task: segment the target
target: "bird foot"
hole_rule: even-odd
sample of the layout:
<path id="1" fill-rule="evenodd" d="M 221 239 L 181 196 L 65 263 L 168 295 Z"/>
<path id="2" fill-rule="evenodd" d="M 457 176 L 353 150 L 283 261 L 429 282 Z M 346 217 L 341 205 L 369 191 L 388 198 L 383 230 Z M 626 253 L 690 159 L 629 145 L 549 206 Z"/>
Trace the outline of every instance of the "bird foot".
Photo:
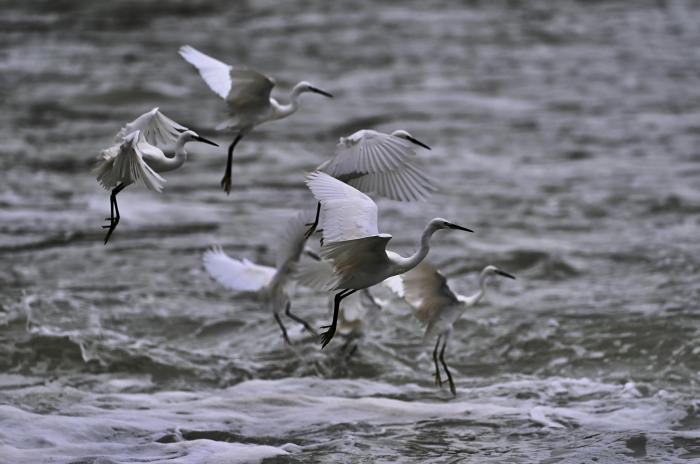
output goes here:
<path id="1" fill-rule="evenodd" d="M 320 327 L 323 329 L 329 329 L 327 330 L 321 334 L 321 342 L 322 348 L 326 348 L 325 347 L 331 340 L 334 336 L 335 332 L 335 326 L 329 325 L 325 326 Z"/>
<path id="2" fill-rule="evenodd" d="M 221 181 L 221 185 L 222 189 L 226 192 L 227 195 L 230 194 L 231 188 L 231 177 L 228 175 L 224 175 L 224 176 Z"/>

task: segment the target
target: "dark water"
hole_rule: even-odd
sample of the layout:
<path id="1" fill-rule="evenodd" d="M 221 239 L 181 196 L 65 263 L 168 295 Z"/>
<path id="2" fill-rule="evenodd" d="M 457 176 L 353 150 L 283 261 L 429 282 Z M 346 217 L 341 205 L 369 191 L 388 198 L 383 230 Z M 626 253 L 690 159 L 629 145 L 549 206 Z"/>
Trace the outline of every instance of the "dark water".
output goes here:
<path id="1" fill-rule="evenodd" d="M 700 459 L 700 338 L 700 6 L 694 2 L 384 2 L 201 2 L 86 2 L 80 1 L 4 2 L 0 19 L 0 90 L 2 98 L 0 164 L 0 463 L 223 462 L 478 462 L 687 462 Z M 447 353 L 459 387 L 456 398 L 432 385 L 431 347 L 407 307 L 394 299 L 381 311 L 355 356 L 346 362 L 339 337 L 322 353 L 316 339 L 290 326 L 294 347 L 285 346 L 272 319 L 254 299 L 229 294 L 206 275 L 199 262 L 204 249 L 219 243 L 232 255 L 271 264 L 279 222 L 312 200 L 302 183 L 303 174 L 331 155 L 337 137 L 362 128 L 407 129 L 434 148 L 420 153 L 422 167 L 441 182 L 441 191 L 419 207 L 379 200 L 382 230 L 393 234 L 396 251 L 410 253 L 427 218 L 440 215 L 478 230 L 474 236 L 447 232 L 436 235 L 430 257 L 462 292 L 472 291 L 481 267 L 492 262 L 517 275 L 518 281 L 497 283 L 484 302 L 458 322 Z M 228 136 L 213 132 L 224 106 L 175 51 L 186 42 L 228 62 L 250 64 L 277 77 L 280 97 L 298 80 L 305 79 L 337 95 L 333 101 L 304 95 L 301 110 L 291 118 L 261 126 L 239 146 L 231 197 L 218 190 L 225 152 L 192 146 L 190 163 L 170 174 L 163 195 L 132 187 L 121 194 L 122 221 L 109 246 L 102 246 L 102 221 L 109 209 L 108 197 L 89 172 L 94 157 L 125 122 L 156 105 L 169 116 L 225 144 Z M 299 313 L 320 325 L 328 321 L 325 296 L 301 288 L 293 302 Z"/>

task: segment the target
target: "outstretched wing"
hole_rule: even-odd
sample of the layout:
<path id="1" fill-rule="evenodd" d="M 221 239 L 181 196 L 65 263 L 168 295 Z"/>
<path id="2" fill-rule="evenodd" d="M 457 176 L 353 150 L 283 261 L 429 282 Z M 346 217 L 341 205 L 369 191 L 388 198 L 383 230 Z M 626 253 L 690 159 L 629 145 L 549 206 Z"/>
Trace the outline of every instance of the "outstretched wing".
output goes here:
<path id="1" fill-rule="evenodd" d="M 241 261 L 230 257 L 223 251 L 221 247 L 215 247 L 203 253 L 203 265 L 211 277 L 230 290 L 239 291 L 258 291 L 269 283 L 274 277 L 276 270 L 271 267 L 259 265 L 246 260 Z"/>
<path id="2" fill-rule="evenodd" d="M 228 65 L 205 54 L 188 45 L 180 47 L 179 53 L 182 57 L 196 68 L 209 87 L 232 107 L 243 110 L 248 110 L 256 107 L 269 106 L 270 93 L 275 84 L 271 78 L 253 69 Z"/>
<path id="3" fill-rule="evenodd" d="M 367 272 L 367 270 L 386 268 L 389 264 L 386 247 L 392 236 L 387 233 L 373 236 L 350 240 L 326 243 L 321 248 L 321 256 L 325 259 L 331 261 L 336 279 L 332 288 L 346 288 L 345 283 L 350 281 L 359 273 Z"/>
<path id="4" fill-rule="evenodd" d="M 424 260 L 419 265 L 407 272 L 400 275 L 402 281 L 404 294 L 403 297 L 416 311 L 415 315 L 421 321 L 426 323 L 430 321 L 433 315 L 445 306 L 460 303 L 447 284 L 446 278 L 435 268 Z"/>
<path id="5" fill-rule="evenodd" d="M 148 155 L 159 156 L 165 156 L 159 149 L 143 140 L 139 130 L 127 135 L 125 139 L 120 145 L 116 145 L 105 150 L 101 153 L 96 167 L 92 172 L 97 175 L 98 182 L 106 189 L 111 189 L 122 183 L 126 184 L 137 183 L 141 184 L 150 190 L 158 192 L 162 191 L 165 180 L 144 161 L 143 157 Z"/>
<path id="6" fill-rule="evenodd" d="M 415 201 L 425 199 L 432 191 L 437 190 L 432 180 L 413 166 L 413 159 L 416 155 L 411 143 L 402 138 L 372 130 L 360 130 L 347 137 L 342 137 L 337 145 L 334 157 L 320 165 L 317 169 L 341 180 L 365 192 L 373 192 L 391 199 L 401 201 Z"/>
<path id="7" fill-rule="evenodd" d="M 290 264 L 298 261 L 304 247 L 306 240 L 305 234 L 308 228 L 307 223 L 313 222 L 313 215 L 309 210 L 304 210 L 297 213 L 286 222 L 284 229 L 280 232 L 278 247 L 276 253 L 276 266 L 278 270 L 289 267 Z"/>
<path id="8" fill-rule="evenodd" d="M 159 147 L 174 144 L 182 132 L 189 129 L 166 116 L 156 107 L 151 110 L 141 115 L 134 120 L 124 125 L 115 137 L 115 142 L 120 143 L 131 133 L 135 131 L 140 131 L 144 140 L 151 144 Z"/>
<path id="9" fill-rule="evenodd" d="M 315 171 L 307 176 L 306 183 L 316 198 L 321 203 L 320 224 L 319 229 L 323 229 L 324 243 L 340 242 L 378 235 L 377 218 L 377 206 L 368 196 L 339 180 L 323 172 Z"/>

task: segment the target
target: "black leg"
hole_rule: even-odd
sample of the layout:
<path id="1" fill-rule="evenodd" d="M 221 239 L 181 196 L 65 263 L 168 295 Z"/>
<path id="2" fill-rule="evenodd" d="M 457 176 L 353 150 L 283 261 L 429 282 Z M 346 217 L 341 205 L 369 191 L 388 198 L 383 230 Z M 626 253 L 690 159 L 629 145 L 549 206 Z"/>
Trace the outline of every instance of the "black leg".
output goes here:
<path id="1" fill-rule="evenodd" d="M 450 372 L 446 363 L 444 359 L 444 354 L 448 339 L 446 335 L 440 354 L 440 360 L 447 376 L 450 389 L 451 393 L 456 397 L 456 390 L 454 382 Z"/>
<path id="2" fill-rule="evenodd" d="M 340 301 L 344 298 L 348 296 L 357 291 L 356 289 L 345 289 L 336 294 L 334 300 L 334 310 L 332 323 L 329 325 L 320 327 L 323 329 L 329 329 L 321 334 L 321 343 L 323 349 L 328 344 L 333 337 L 336 330 L 339 313 L 339 309 Z"/>
<path id="3" fill-rule="evenodd" d="M 108 231 L 105 238 L 104 243 L 106 245 L 113 232 L 116 228 L 119 222 L 120 217 L 117 200 L 117 196 L 126 186 L 126 184 L 121 183 L 113 189 L 110 198 L 110 210 L 111 215 L 109 219 L 110 224 L 102 227 L 108 229 Z"/>
<path id="4" fill-rule="evenodd" d="M 233 152 L 236 145 L 241 139 L 243 135 L 238 134 L 230 145 L 228 149 L 228 153 L 227 164 L 226 168 L 225 173 L 221 181 L 221 186 L 224 191 L 228 194 L 230 194 L 231 188 L 232 159 Z"/>
<path id="5" fill-rule="evenodd" d="M 286 343 L 290 345 L 292 344 L 289 338 L 288 337 L 287 331 L 281 320 L 280 316 L 275 312 L 274 315 L 275 319 L 277 322 L 282 332 L 282 335 Z"/>
<path id="6" fill-rule="evenodd" d="M 288 301 L 285 310 L 285 314 L 290 318 L 300 324 L 303 325 L 306 330 L 315 335 L 317 335 L 317 333 L 309 323 L 300 317 L 296 315 L 291 312 L 291 302 Z"/>
<path id="7" fill-rule="evenodd" d="M 440 334 L 437 339 L 433 353 L 433 357 L 435 368 L 435 384 L 440 387 L 442 386 L 442 382 L 439 369 L 438 358 L 438 349 L 440 342 L 441 338 Z"/>
<path id="8" fill-rule="evenodd" d="M 320 214 L 321 204 L 319 201 L 317 204 L 317 208 L 314 222 L 310 224 L 306 224 L 311 226 L 310 227 L 306 232 L 304 236 L 306 240 L 307 239 L 310 238 L 313 233 L 315 232 L 316 228 L 318 225 Z"/>

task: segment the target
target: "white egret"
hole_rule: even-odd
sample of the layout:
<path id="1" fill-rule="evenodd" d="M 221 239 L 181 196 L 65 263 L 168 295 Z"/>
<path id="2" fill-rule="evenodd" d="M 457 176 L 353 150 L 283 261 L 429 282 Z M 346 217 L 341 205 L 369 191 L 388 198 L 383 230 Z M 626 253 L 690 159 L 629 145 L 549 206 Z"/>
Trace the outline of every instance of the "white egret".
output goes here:
<path id="1" fill-rule="evenodd" d="M 197 69 L 209 88 L 226 101 L 229 117 L 217 126 L 217 130 L 231 130 L 234 134 L 234 141 L 229 145 L 226 170 L 221 182 L 222 189 L 228 194 L 231 189 L 231 179 L 232 157 L 236 144 L 256 126 L 264 122 L 284 118 L 297 111 L 299 96 L 305 92 L 312 92 L 331 98 L 331 94 L 303 81 L 295 85 L 289 95 L 289 104 L 281 104 L 270 95 L 275 83 L 272 78 L 250 68 L 229 65 L 207 55 L 188 45 L 179 48 L 180 55 Z"/>
<path id="2" fill-rule="evenodd" d="M 438 386 L 443 386 L 438 363 L 438 350 L 440 361 L 444 369 L 452 394 L 456 396 L 456 391 L 453 379 L 444 358 L 445 350 L 455 322 L 460 318 L 466 309 L 475 306 L 485 295 L 488 278 L 493 275 L 500 275 L 514 280 L 514 276 L 492 265 L 487 266 L 481 271 L 479 283 L 480 287 L 478 291 L 471 295 L 467 296 L 456 294 L 450 289 L 445 278 L 438 270 L 428 263 L 424 261 L 413 269 L 401 275 L 388 279 L 387 283 L 390 288 L 414 308 L 416 317 L 423 323 L 427 325 L 423 340 L 438 336 L 433 353 L 433 359 L 435 367 L 435 381 Z"/>
<path id="3" fill-rule="evenodd" d="M 430 147 L 414 138 L 410 133 L 404 130 L 397 130 L 389 134 L 371 130 L 360 130 L 347 137 L 341 137 L 336 147 L 335 156 L 319 165 L 316 170 L 330 175 L 352 186 L 365 193 L 373 193 L 397 201 L 423 201 L 431 192 L 437 190 L 434 181 L 415 167 L 412 160 L 416 157 L 414 144 L 430 150 Z M 318 224 L 320 209 L 319 204 L 315 220 L 307 232 L 307 236 L 311 235 Z"/>
<path id="4" fill-rule="evenodd" d="M 377 206 L 368 196 L 349 185 L 327 174 L 316 171 L 307 176 L 306 183 L 321 205 L 320 223 L 323 231 L 324 244 L 321 248 L 321 257 L 331 262 L 333 267 L 333 279 L 327 287 L 330 290 L 341 290 L 335 295 L 333 319 L 330 325 L 322 327 L 329 329 L 322 334 L 322 347 L 326 346 L 334 336 L 338 321 L 339 305 L 342 299 L 358 290 L 372 286 L 392 276 L 404 273 L 419 264 L 428 253 L 430 237 L 439 229 L 455 229 L 472 232 L 470 229 L 454 224 L 442 218 L 434 218 L 427 225 L 422 234 L 419 249 L 407 259 L 385 249 L 392 236 L 388 234 L 379 234 L 377 223 Z"/>
<path id="5" fill-rule="evenodd" d="M 120 217 L 116 196 L 131 183 L 140 183 L 150 190 L 158 192 L 162 191 L 165 180 L 159 173 L 174 170 L 183 165 L 187 158 L 185 147 L 186 142 L 196 141 L 218 146 L 218 145 L 181 126 L 165 116 L 155 108 L 123 127 L 117 135 L 117 143 L 101 152 L 98 157 L 98 164 L 93 170 L 99 183 L 107 190 L 111 189 L 110 202 L 110 211 L 109 224 L 102 227 L 108 229 L 104 243 L 106 244 L 119 223 Z M 175 140 L 175 152 L 173 157 L 167 157 L 156 144 L 165 144 Z"/>
<path id="6" fill-rule="evenodd" d="M 246 259 L 238 260 L 229 256 L 219 247 L 208 250 L 203 256 L 203 264 L 208 273 L 221 284 L 231 290 L 241 292 L 252 292 L 261 298 L 265 306 L 272 312 L 286 342 L 291 343 L 288 337 L 287 331 L 280 317 L 280 312 L 284 307 L 284 314 L 302 325 L 312 333 L 316 333 L 308 322 L 291 312 L 291 301 L 289 296 L 292 272 L 302 253 L 306 239 L 304 238 L 305 225 L 309 215 L 302 212 L 290 219 L 279 238 L 279 242 L 276 254 L 276 267 L 267 266 L 256 264 Z"/>

